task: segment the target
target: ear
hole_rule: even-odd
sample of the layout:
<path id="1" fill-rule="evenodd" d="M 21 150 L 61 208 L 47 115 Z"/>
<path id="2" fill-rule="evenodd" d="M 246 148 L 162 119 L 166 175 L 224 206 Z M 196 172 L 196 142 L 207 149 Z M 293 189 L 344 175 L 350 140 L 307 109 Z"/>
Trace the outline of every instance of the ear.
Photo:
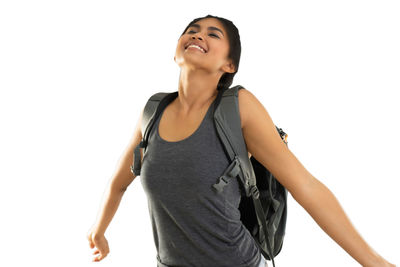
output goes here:
<path id="1" fill-rule="evenodd" d="M 233 73 L 235 72 L 235 67 L 233 63 L 232 64 L 232 60 L 230 60 L 225 64 L 227 65 L 223 66 L 223 70 L 224 72 Z"/>

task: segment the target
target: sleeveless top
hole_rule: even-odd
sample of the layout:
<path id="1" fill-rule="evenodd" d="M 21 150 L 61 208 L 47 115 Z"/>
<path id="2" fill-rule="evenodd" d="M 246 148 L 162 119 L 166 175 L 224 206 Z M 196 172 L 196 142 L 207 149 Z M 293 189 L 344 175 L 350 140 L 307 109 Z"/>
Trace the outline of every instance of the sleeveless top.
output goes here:
<path id="1" fill-rule="evenodd" d="M 239 205 L 241 196 L 238 179 L 231 178 L 221 193 L 217 193 L 212 187 L 230 163 L 225 154 L 214 125 L 213 113 L 214 99 L 200 125 L 192 135 L 180 141 L 172 142 L 162 139 L 159 133 L 159 123 L 163 113 L 159 116 L 150 133 L 147 149 L 143 156 L 140 180 L 147 198 L 148 207 L 155 245 L 157 252 L 157 267 L 186 267 L 190 266 L 201 267 L 222 267 L 226 266 L 245 267 L 257 267 L 261 259 L 261 253 L 248 229 L 244 226 L 240 219 Z"/>

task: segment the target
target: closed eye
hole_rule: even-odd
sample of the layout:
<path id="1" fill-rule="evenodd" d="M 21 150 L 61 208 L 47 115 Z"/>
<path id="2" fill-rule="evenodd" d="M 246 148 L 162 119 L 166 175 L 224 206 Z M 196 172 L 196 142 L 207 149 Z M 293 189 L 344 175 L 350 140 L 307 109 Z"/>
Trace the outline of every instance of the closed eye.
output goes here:
<path id="1" fill-rule="evenodd" d="M 208 35 L 214 36 L 218 38 L 219 38 L 219 36 L 215 34 L 212 33 Z M 193 31 L 193 33 L 196 31 L 191 30 L 187 33 L 192 33 Z"/>

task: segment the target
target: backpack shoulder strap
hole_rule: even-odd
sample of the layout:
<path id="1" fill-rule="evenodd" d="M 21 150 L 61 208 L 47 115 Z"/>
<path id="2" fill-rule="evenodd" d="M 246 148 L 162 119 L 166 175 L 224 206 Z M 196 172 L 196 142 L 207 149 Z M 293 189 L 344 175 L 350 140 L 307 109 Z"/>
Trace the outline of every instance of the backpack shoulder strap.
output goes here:
<path id="1" fill-rule="evenodd" d="M 228 182 L 228 178 L 235 178 L 238 174 L 242 184 L 244 187 L 245 195 L 248 197 L 257 193 L 256 181 L 254 171 L 250 162 L 241 127 L 238 99 L 238 91 L 244 87 L 240 85 L 237 85 L 224 91 L 220 100 L 215 107 L 214 116 L 215 126 L 228 158 L 232 163 L 227 169 L 214 186 L 214 188 L 220 192 Z"/>
<path id="2" fill-rule="evenodd" d="M 245 194 L 248 198 L 253 195 L 257 198 L 259 193 L 256 186 L 256 179 L 254 170 L 248 155 L 248 153 L 241 127 L 238 98 L 238 92 L 245 87 L 238 85 L 224 91 L 220 100 L 215 107 L 214 116 L 215 126 L 219 135 L 227 156 L 232 162 L 238 165 L 240 170 L 229 177 L 235 178 L 239 173 L 239 177 L 245 190 Z M 217 184 L 214 185 L 215 189 L 222 191 L 227 182 L 225 173 L 220 178 Z M 285 143 L 287 135 L 283 130 L 275 125 L 278 132 Z M 234 169 L 233 165 L 228 167 L 229 168 Z"/>
<path id="3" fill-rule="evenodd" d="M 160 101 L 170 93 L 164 92 L 160 92 L 153 94 L 148 100 L 144 108 L 141 124 L 142 137 L 144 137 L 149 123 L 154 116 Z"/>
<path id="4" fill-rule="evenodd" d="M 148 100 L 144 108 L 143 113 L 141 124 L 142 138 L 141 142 L 138 144 L 134 150 L 134 156 L 133 163 L 130 168 L 132 173 L 136 176 L 140 176 L 141 164 L 141 159 L 140 148 L 144 148 L 144 154 L 146 151 L 148 138 L 151 130 L 156 120 L 161 113 L 168 104 L 174 99 L 178 96 L 178 91 L 173 92 L 161 92 L 153 94 Z"/>
<path id="5" fill-rule="evenodd" d="M 231 163 L 219 178 L 217 183 L 212 186 L 220 193 L 225 185 L 229 182 L 229 178 L 234 178 L 238 177 L 244 189 L 246 197 L 251 197 L 252 199 L 259 227 L 259 243 L 257 243 L 263 251 L 267 251 L 268 259 L 272 258 L 273 266 L 275 267 L 273 249 L 274 245 L 270 239 L 274 236 L 275 232 L 268 231 L 276 228 L 279 221 L 270 219 L 271 227 L 267 227 L 267 219 L 259 197 L 260 193 L 257 187 L 257 178 L 250 158 L 248 157 L 248 153 L 241 127 L 238 98 L 238 91 L 244 86 L 238 85 L 224 91 L 220 100 L 215 107 L 214 116 L 215 126 L 226 153 Z M 284 142 L 287 144 L 286 139 L 287 135 L 283 130 L 275 125 L 276 128 Z M 279 220 L 281 216 L 278 211 L 276 216 Z M 281 210 L 286 205 L 281 205 Z"/>

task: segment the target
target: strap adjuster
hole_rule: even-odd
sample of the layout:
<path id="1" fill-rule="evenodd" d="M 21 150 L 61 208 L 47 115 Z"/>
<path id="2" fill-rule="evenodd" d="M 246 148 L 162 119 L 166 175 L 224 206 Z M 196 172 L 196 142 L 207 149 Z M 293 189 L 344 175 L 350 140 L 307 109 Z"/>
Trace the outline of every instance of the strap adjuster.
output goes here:
<path id="1" fill-rule="evenodd" d="M 250 191 L 252 195 L 253 196 L 257 199 L 258 199 L 260 194 L 258 189 L 256 185 L 252 185 L 250 188 Z"/>
<path id="2" fill-rule="evenodd" d="M 139 176 L 140 174 L 140 169 L 136 169 L 135 170 L 134 165 L 131 165 L 130 167 L 131 173 L 135 175 L 135 176 Z"/>
<path id="3" fill-rule="evenodd" d="M 224 187 L 227 185 L 228 181 L 226 176 L 224 175 L 223 175 L 219 177 L 218 183 L 214 184 L 213 183 L 213 188 L 217 190 L 218 192 L 222 192 Z"/>
<path id="4" fill-rule="evenodd" d="M 234 160 L 232 160 L 232 161 L 224 171 L 222 176 L 220 176 L 217 183 L 215 184 L 213 184 L 213 188 L 217 190 L 218 193 L 222 192 L 224 187 L 228 184 L 230 178 L 234 178 L 239 174 L 240 170 L 240 163 L 238 157 L 239 156 L 235 156 Z"/>

